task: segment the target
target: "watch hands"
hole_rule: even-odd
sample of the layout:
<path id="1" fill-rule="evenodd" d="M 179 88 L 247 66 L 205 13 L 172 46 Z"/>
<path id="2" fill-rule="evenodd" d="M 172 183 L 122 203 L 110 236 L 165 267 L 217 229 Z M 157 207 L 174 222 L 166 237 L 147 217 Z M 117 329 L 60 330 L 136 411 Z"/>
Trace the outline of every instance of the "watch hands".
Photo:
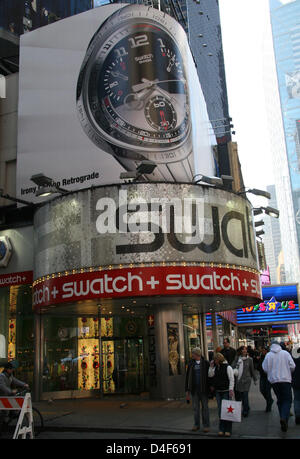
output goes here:
<path id="1" fill-rule="evenodd" d="M 168 128 L 169 123 L 166 120 L 164 111 L 161 110 L 160 112 L 161 122 L 162 128 L 163 126 L 166 131 Z"/>
<path id="2" fill-rule="evenodd" d="M 126 81 L 128 80 L 128 76 L 122 74 L 118 71 L 111 71 L 111 74 L 113 77 L 120 78 Z"/>
<path id="3" fill-rule="evenodd" d="M 132 90 L 135 92 L 138 92 L 146 88 L 149 88 L 158 84 L 158 83 L 173 82 L 180 82 L 184 83 L 187 81 L 184 79 L 177 79 L 163 80 L 159 80 L 157 79 L 153 81 L 147 80 L 146 78 L 142 78 L 142 83 L 137 84 L 132 86 Z"/>
<path id="4" fill-rule="evenodd" d="M 132 86 L 132 89 L 134 92 L 127 95 L 124 101 L 125 105 L 130 109 L 138 110 L 143 108 L 145 99 L 155 90 L 160 92 L 173 102 L 176 102 L 176 99 L 172 97 L 169 93 L 158 86 L 159 83 L 172 82 L 179 81 L 185 83 L 184 79 L 159 80 L 158 79 L 152 81 L 145 79 L 147 78 L 142 78 L 142 83 L 137 84 Z"/>
<path id="5" fill-rule="evenodd" d="M 124 100 L 124 104 L 130 109 L 138 110 L 143 108 L 145 100 L 155 89 L 154 85 L 144 89 L 136 93 L 132 93 L 128 94 Z"/>
<path id="6" fill-rule="evenodd" d="M 143 90 L 147 88 L 150 88 L 157 83 L 158 83 L 159 80 L 157 79 L 153 81 L 147 80 L 146 78 L 142 78 L 142 82 L 144 83 L 140 83 L 132 86 L 132 90 L 135 92 L 138 92 Z"/>

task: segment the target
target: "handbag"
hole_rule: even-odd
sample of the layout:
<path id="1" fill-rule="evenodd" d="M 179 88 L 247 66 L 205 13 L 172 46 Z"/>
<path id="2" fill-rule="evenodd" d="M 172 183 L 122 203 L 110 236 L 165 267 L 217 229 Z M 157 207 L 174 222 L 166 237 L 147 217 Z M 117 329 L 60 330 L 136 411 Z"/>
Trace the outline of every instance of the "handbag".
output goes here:
<path id="1" fill-rule="evenodd" d="M 220 419 L 235 422 L 241 422 L 241 408 L 242 402 L 233 400 L 228 400 L 224 399 L 222 400 L 221 409 L 221 414 Z"/>

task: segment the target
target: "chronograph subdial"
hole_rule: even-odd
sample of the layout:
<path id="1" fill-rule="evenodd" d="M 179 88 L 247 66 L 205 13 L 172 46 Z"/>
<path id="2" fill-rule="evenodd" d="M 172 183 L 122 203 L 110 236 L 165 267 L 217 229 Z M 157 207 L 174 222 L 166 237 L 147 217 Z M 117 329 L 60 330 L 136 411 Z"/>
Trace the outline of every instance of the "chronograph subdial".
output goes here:
<path id="1" fill-rule="evenodd" d="M 158 95 L 151 98 L 147 103 L 144 111 L 146 119 L 150 126 L 154 129 L 158 131 L 163 132 L 169 131 L 175 128 L 177 123 L 177 117 L 176 112 L 171 102 L 165 97 Z"/>

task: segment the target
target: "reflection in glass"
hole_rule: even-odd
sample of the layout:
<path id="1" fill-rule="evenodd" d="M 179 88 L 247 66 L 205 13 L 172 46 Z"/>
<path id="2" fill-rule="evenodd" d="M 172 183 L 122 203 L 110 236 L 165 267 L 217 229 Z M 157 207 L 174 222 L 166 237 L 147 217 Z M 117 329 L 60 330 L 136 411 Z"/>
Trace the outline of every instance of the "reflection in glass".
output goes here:
<path id="1" fill-rule="evenodd" d="M 99 390 L 102 376 L 102 389 L 104 394 L 117 393 L 138 393 L 144 390 L 144 347 L 142 335 L 144 331 L 144 319 L 117 317 L 101 317 L 101 333 L 102 355 L 99 354 L 99 319 L 95 317 L 62 317 L 44 316 L 44 338 L 43 392 L 64 391 L 79 391 Z"/>
<path id="2" fill-rule="evenodd" d="M 33 383 L 34 349 L 34 318 L 32 310 L 32 298 L 31 285 L 16 285 L 18 286 L 5 287 L 0 289 L 0 366 L 7 361 L 13 361 L 16 369 L 15 376 L 19 379 L 26 382 L 32 387 Z"/>

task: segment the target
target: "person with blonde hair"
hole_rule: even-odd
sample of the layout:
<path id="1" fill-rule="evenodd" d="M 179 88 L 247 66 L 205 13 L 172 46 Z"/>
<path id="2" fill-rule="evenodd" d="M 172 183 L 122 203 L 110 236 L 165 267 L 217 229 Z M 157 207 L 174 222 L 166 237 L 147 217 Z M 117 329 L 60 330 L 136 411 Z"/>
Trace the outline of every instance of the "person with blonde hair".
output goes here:
<path id="1" fill-rule="evenodd" d="M 231 367 L 228 363 L 224 356 L 219 352 L 214 353 L 214 360 L 210 362 L 210 365 L 208 373 L 208 378 L 212 387 L 215 391 L 218 408 L 219 422 L 219 436 L 223 436 L 230 437 L 232 433 L 232 421 L 222 420 L 221 417 L 221 407 L 223 399 L 229 400 L 233 398 L 234 392 L 234 376 L 233 371 Z"/>

